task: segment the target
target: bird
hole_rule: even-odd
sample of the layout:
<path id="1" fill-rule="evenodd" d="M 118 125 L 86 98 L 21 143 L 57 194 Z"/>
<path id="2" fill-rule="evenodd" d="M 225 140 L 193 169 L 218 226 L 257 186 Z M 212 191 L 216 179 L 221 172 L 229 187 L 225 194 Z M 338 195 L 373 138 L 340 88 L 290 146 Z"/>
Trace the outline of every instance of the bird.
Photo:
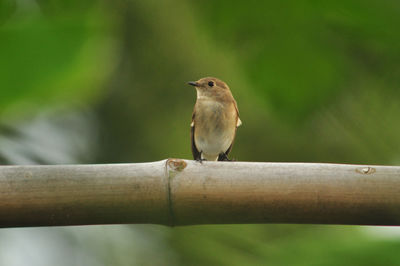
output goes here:
<path id="1" fill-rule="evenodd" d="M 228 155 L 232 148 L 237 128 L 243 123 L 240 119 L 237 104 L 227 84 L 224 82 L 214 77 L 206 77 L 195 81 L 191 81 L 187 84 L 194 86 L 197 92 L 197 97 L 192 116 L 191 127 L 191 146 L 193 158 L 198 161 L 230 161 Z"/>

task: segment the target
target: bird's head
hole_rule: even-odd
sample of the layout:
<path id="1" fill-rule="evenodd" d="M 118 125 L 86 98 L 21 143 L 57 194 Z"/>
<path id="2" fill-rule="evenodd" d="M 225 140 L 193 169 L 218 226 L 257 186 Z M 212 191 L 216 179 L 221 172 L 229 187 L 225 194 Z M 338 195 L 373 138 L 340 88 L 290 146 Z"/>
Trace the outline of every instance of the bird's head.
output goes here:
<path id="1" fill-rule="evenodd" d="M 230 90 L 227 84 L 224 82 L 216 78 L 212 77 L 204 77 L 206 78 L 202 78 L 197 81 L 192 81 L 188 82 L 188 84 L 193 86 L 196 88 L 197 92 L 197 96 L 198 98 L 203 97 L 213 97 L 211 98 L 220 97 L 226 95 L 231 95 Z"/>

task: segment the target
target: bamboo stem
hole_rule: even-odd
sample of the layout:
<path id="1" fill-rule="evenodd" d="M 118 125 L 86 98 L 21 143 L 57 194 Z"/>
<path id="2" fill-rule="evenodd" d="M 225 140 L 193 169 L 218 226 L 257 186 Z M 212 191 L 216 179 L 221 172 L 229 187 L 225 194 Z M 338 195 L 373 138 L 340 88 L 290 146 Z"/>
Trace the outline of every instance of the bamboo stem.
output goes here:
<path id="1" fill-rule="evenodd" d="M 296 223 L 374 225 L 400 225 L 400 167 L 304 163 L 199 162 L 177 159 L 148 163 L 95 165 L 11 166 L 0 166 L 0 227 L 43 226 L 136 223 L 149 223 L 169 225 L 214 224 L 229 223 Z"/>

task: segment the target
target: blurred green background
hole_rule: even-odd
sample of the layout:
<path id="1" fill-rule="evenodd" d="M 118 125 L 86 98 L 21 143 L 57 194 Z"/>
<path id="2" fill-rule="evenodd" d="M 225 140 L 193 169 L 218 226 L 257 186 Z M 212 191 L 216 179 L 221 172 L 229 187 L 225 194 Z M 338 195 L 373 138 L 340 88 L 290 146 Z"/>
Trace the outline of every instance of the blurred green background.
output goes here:
<path id="1" fill-rule="evenodd" d="M 190 158 L 189 126 L 196 92 L 185 82 L 207 76 L 216 76 L 229 84 L 239 106 L 243 126 L 239 128 L 232 156 L 241 161 L 286 161 L 385 164 L 400 164 L 400 104 L 400 2 L 395 0 L 299 1 L 212 1 L 173 0 L 157 1 L 0 0 L 0 164 L 45 164 L 139 162 L 161 160 L 169 157 Z M 0 265 L 327 265 L 400 265 L 400 232 L 395 228 L 301 225 L 238 225 L 196 226 L 173 228 L 151 225 L 97 226 L 58 228 L 0 229 Z"/>

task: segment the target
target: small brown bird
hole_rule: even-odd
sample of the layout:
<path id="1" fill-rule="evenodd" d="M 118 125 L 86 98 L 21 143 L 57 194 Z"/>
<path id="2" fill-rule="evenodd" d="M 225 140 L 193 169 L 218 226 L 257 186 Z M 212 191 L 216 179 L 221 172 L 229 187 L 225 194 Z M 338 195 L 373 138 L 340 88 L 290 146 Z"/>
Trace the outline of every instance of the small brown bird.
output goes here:
<path id="1" fill-rule="evenodd" d="M 197 93 L 197 98 L 192 116 L 191 131 L 191 139 L 192 153 L 195 160 L 201 161 L 205 160 L 212 161 L 229 161 L 227 156 L 231 150 L 235 136 L 237 127 L 242 124 L 239 115 L 237 104 L 229 88 L 226 83 L 216 78 L 210 77 L 206 77 L 194 82 L 187 82 L 191 85 L 196 87 Z"/>

